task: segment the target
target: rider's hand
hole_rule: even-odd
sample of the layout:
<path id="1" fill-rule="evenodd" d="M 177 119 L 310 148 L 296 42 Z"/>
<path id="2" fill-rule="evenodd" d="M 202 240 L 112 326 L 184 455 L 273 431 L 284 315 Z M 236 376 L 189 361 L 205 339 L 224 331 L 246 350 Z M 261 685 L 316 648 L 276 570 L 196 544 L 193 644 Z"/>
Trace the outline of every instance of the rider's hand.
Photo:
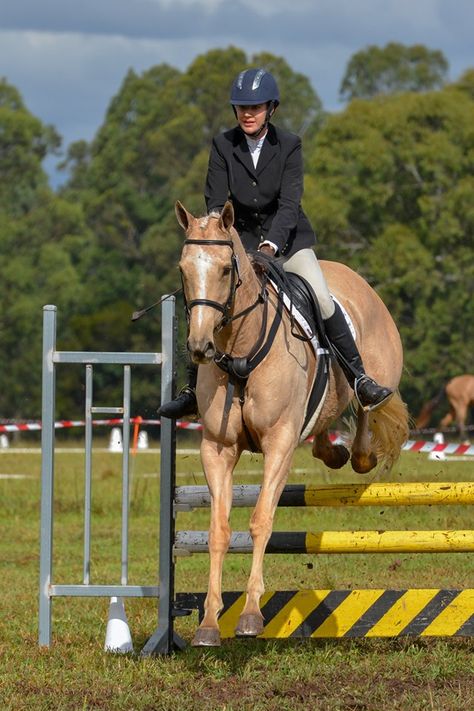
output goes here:
<path id="1" fill-rule="evenodd" d="M 267 244 L 262 244 L 259 248 L 258 252 L 259 251 L 266 255 L 270 257 L 272 257 L 275 255 L 275 251 L 271 245 Z"/>
<path id="2" fill-rule="evenodd" d="M 275 251 L 273 247 L 269 244 L 263 244 L 259 246 L 258 251 L 266 256 L 271 258 L 275 255 Z M 254 261 L 254 269 L 256 273 L 259 277 L 263 277 L 267 272 L 267 268 L 266 264 L 262 262 Z"/>

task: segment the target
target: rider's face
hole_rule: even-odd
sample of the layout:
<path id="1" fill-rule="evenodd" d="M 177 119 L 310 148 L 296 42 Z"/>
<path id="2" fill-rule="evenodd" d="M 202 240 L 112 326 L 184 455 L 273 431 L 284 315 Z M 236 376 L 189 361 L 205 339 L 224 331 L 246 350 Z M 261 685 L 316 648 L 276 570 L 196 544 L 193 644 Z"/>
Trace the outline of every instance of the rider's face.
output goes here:
<path id="1" fill-rule="evenodd" d="M 259 130 L 265 122 L 267 109 L 267 103 L 246 106 L 244 105 L 237 105 L 236 108 L 238 122 L 241 128 L 245 133 L 250 135 L 253 134 Z"/>

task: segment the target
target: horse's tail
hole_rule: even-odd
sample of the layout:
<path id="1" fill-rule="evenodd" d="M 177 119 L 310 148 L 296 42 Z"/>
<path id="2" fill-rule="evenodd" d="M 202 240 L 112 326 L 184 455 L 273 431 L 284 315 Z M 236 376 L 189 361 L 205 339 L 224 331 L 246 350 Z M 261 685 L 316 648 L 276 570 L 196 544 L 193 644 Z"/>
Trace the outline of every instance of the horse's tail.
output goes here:
<path id="1" fill-rule="evenodd" d="M 415 421 L 415 427 L 419 429 L 420 428 L 426 427 L 429 423 L 433 410 L 437 407 L 446 396 L 446 386 L 444 385 L 439 391 L 433 398 L 423 405 L 423 406 Z"/>
<path id="2" fill-rule="evenodd" d="M 399 458 L 402 448 L 409 436 L 409 419 L 407 406 L 401 399 L 400 393 L 396 391 L 388 403 L 378 410 L 369 414 L 369 426 L 372 433 L 372 443 L 379 461 L 378 473 L 388 472 Z"/>

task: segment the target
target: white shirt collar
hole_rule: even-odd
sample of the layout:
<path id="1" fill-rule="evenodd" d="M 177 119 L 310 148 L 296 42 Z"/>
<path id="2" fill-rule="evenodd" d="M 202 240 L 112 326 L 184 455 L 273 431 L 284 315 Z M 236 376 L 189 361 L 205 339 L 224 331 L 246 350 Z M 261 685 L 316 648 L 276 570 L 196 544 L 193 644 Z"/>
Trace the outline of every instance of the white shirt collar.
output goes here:
<path id="1" fill-rule="evenodd" d="M 266 135 L 260 138 L 254 139 L 246 135 L 245 137 L 247 142 L 254 166 L 256 168 L 261 151 Z"/>

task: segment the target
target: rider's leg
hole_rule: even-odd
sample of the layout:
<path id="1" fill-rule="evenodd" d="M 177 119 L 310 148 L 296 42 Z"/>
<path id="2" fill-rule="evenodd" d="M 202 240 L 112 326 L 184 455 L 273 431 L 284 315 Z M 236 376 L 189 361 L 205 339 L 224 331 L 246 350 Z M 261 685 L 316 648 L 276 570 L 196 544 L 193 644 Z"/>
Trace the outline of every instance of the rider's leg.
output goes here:
<path id="1" fill-rule="evenodd" d="M 187 383 L 182 389 L 176 398 L 168 402 L 161 405 L 157 412 L 159 416 L 163 416 L 172 419 L 177 419 L 184 416 L 198 414 L 196 395 L 196 389 L 198 366 L 189 360 L 187 367 Z"/>
<path id="2" fill-rule="evenodd" d="M 312 287 L 317 297 L 324 322 L 326 333 L 335 351 L 340 365 L 361 406 L 365 409 L 372 410 L 386 404 L 393 394 L 392 390 L 378 385 L 375 381 L 365 374 L 363 363 L 354 339 L 341 309 L 331 296 L 324 276 L 314 251 L 310 249 L 301 249 L 283 264 L 285 271 L 296 273 L 306 279 Z"/>

